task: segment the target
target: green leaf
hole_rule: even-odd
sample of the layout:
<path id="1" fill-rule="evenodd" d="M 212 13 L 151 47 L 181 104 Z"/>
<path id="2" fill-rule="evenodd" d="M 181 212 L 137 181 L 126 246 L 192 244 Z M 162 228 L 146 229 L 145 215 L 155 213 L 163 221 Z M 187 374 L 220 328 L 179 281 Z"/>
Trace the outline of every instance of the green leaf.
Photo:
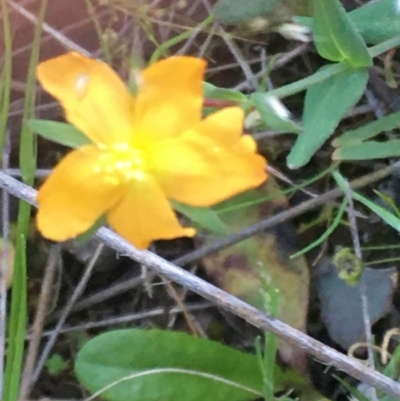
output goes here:
<path id="1" fill-rule="evenodd" d="M 349 13 L 348 14 L 355 28 L 366 42 L 372 44 L 378 44 L 394 37 L 400 34 L 400 24 L 398 0 L 379 0 L 377 1 L 370 1 L 359 8 Z M 313 30 L 313 18 L 297 16 L 293 18 L 295 22 L 305 26 Z"/>
<path id="2" fill-rule="evenodd" d="M 303 115 L 303 133 L 299 135 L 296 142 L 287 158 L 287 163 L 288 167 L 293 169 L 301 167 L 308 163 L 311 158 L 322 145 L 333 133 L 340 121 L 349 109 L 355 105 L 362 95 L 367 84 L 368 78 L 368 74 L 367 69 L 348 69 L 336 75 L 329 78 L 322 82 L 312 86 L 307 90 Z"/>
<path id="3" fill-rule="evenodd" d="M 397 345 L 388 363 L 385 367 L 383 373 L 387 376 L 394 379 L 394 380 L 398 380 L 399 369 L 400 363 L 400 346 Z"/>
<path id="4" fill-rule="evenodd" d="M 57 375 L 63 372 L 68 366 L 68 362 L 59 354 L 55 353 L 56 354 L 52 354 L 46 362 L 45 365 L 50 375 L 53 376 Z"/>
<path id="5" fill-rule="evenodd" d="M 379 190 L 374 190 L 374 191 L 384 203 L 384 206 L 388 205 L 388 209 L 394 212 L 395 212 L 396 216 L 399 217 L 400 217 L 400 211 L 394 199 L 389 195 L 378 191 Z"/>
<path id="6" fill-rule="evenodd" d="M 342 217 L 347 207 L 347 200 L 348 199 L 344 198 L 336 215 L 332 222 L 322 235 L 308 245 L 304 248 L 294 254 L 290 256 L 291 259 L 296 258 L 308 252 L 313 249 L 317 246 L 325 242 L 340 224 L 342 220 Z"/>
<path id="7" fill-rule="evenodd" d="M 361 203 L 368 208 L 377 215 L 383 220 L 397 231 L 400 231 L 400 219 L 391 212 L 366 198 L 362 195 L 354 191 L 351 191 L 352 198 Z M 334 171 L 332 174 L 338 184 L 341 188 L 343 192 L 347 192 L 347 187 L 346 182 L 342 175 L 338 171 Z"/>
<path id="8" fill-rule="evenodd" d="M 367 43 L 376 44 L 380 43 L 400 34 L 400 30 L 399 5 L 398 0 L 382 0 L 378 1 L 371 1 L 348 14 L 357 29 Z"/>
<path id="9" fill-rule="evenodd" d="M 268 127 L 281 132 L 287 132 L 300 133 L 303 129 L 298 125 L 285 116 L 280 115 L 273 106 L 269 99 L 275 99 L 267 94 L 259 93 L 255 93 L 251 96 L 251 100 L 259 113 L 265 125 Z"/>
<path id="10" fill-rule="evenodd" d="M 33 119 L 28 121 L 28 124 L 31 129 L 43 137 L 47 139 L 65 146 L 75 148 L 85 145 L 90 143 L 89 139 L 81 132 L 71 125 L 69 124 L 59 122 L 43 120 L 37 120 Z"/>
<path id="11" fill-rule="evenodd" d="M 367 160 L 387 158 L 392 157 L 396 157 L 400 156 L 400 140 L 393 140 L 385 142 L 369 141 L 357 144 L 339 148 L 333 153 L 332 158 L 334 160 Z"/>
<path id="12" fill-rule="evenodd" d="M 226 24 L 233 24 L 249 20 L 256 17 L 265 15 L 269 11 L 277 4 L 279 0 L 252 0 L 248 1 L 240 0 L 218 0 L 213 10 L 215 18 Z"/>
<path id="13" fill-rule="evenodd" d="M 205 208 L 195 207 L 184 204 L 179 203 L 175 201 L 172 203 L 175 210 L 181 213 L 187 217 L 192 221 L 197 224 L 201 227 L 210 231 L 215 234 L 222 235 L 226 235 L 228 232 L 227 228 L 225 224 L 215 211 L 209 208 Z"/>
<path id="14" fill-rule="evenodd" d="M 356 388 L 352 386 L 345 380 L 334 374 L 331 376 L 340 383 L 342 384 L 345 389 L 347 389 L 352 396 L 351 399 L 349 396 L 348 398 L 353 400 L 356 401 L 371 401 L 371 398 L 368 397 L 362 392 Z M 385 398 L 380 398 L 380 401 L 387 401 L 383 399 Z"/>
<path id="15" fill-rule="evenodd" d="M 203 86 L 204 94 L 205 98 L 211 99 L 215 99 L 229 101 L 240 103 L 247 101 L 247 96 L 240 92 L 233 89 L 225 88 L 220 88 L 204 81 Z"/>
<path id="16" fill-rule="evenodd" d="M 77 356 L 75 370 L 78 379 L 90 392 L 95 393 L 109 386 L 107 390 L 101 393 L 101 397 L 113 401 L 130 401 L 134 400 L 147 401 L 174 401 L 178 400 L 193 401 L 202 401 L 209 399 L 216 401 L 243 401 L 261 398 L 262 380 L 261 374 L 255 355 L 243 353 L 216 342 L 190 336 L 186 333 L 157 330 L 128 329 L 109 332 L 96 337 L 84 345 Z M 121 381 L 117 385 L 110 386 L 117 381 Z"/>
<path id="17" fill-rule="evenodd" d="M 26 252 L 26 236 L 22 234 L 17 236 L 16 243 L 14 273 L 11 296 L 11 306 L 10 317 L 7 328 L 8 341 L 7 352 L 7 360 L 4 381 L 4 400 L 8 400 L 12 401 L 18 399 L 24 351 L 27 319 L 27 272 L 26 268 L 27 264 Z"/>
<path id="18" fill-rule="evenodd" d="M 293 22 L 297 24 L 301 25 L 307 28 L 309 28 L 309 30 L 313 31 L 314 25 L 314 19 L 310 17 L 302 16 L 294 16 L 293 18 Z"/>
<path id="19" fill-rule="evenodd" d="M 328 0 L 330 1 L 313 0 L 314 10 L 314 27 L 313 31 L 315 44 L 319 54 L 328 60 L 337 62 L 346 61 L 354 67 L 367 67 L 372 65 L 372 61 L 365 43 L 362 37 L 357 31 L 339 0 Z"/>
<path id="20" fill-rule="evenodd" d="M 400 112 L 396 112 L 387 116 L 385 116 L 379 119 L 354 130 L 351 130 L 344 133 L 339 137 L 335 139 L 332 143 L 333 146 L 338 147 L 353 145 L 357 144 L 363 141 L 371 138 L 382 132 L 392 130 L 400 126 Z"/>
<path id="21" fill-rule="evenodd" d="M 392 213 L 373 202 L 356 192 L 352 192 L 352 197 L 356 200 L 363 204 L 376 214 L 383 220 L 392 227 L 396 230 L 400 232 L 400 219 Z"/>

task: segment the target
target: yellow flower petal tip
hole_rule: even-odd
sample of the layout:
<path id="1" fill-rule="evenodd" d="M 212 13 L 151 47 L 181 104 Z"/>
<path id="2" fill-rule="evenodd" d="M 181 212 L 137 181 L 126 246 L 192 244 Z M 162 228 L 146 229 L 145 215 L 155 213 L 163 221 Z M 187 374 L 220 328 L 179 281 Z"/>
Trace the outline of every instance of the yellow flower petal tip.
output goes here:
<path id="1" fill-rule="evenodd" d="M 146 249 L 153 240 L 195 236 L 195 230 L 181 226 L 168 200 L 175 200 L 196 206 L 209 206 L 261 184 L 267 177 L 265 170 L 265 159 L 256 152 L 256 144 L 252 137 L 242 134 L 244 113 L 238 106 L 223 109 L 202 119 L 203 81 L 206 64 L 204 60 L 186 56 L 172 57 L 153 64 L 141 73 L 137 94 L 133 96 L 115 72 L 103 62 L 72 52 L 39 64 L 37 71 L 38 79 L 46 90 L 63 104 L 68 121 L 86 134 L 92 143 L 72 151 L 62 160 L 39 190 L 38 196 L 39 210 L 37 217 L 38 228 L 45 237 L 57 241 L 73 238 L 89 229 L 99 217 L 105 214 L 111 227 L 124 238 L 140 249 Z"/>

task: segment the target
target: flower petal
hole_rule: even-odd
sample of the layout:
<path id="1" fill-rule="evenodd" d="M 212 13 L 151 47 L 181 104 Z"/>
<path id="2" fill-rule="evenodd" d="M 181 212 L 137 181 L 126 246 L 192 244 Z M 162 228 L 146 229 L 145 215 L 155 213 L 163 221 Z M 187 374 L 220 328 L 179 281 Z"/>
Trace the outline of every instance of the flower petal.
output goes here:
<path id="1" fill-rule="evenodd" d="M 57 99 L 64 107 L 67 119 L 95 143 L 111 144 L 117 142 L 128 142 L 132 133 L 132 120 L 133 98 L 125 85 L 115 72 L 106 64 L 98 60 L 92 59 L 75 52 L 71 52 L 41 63 L 37 69 L 37 76 L 44 89 Z"/>
<path id="2" fill-rule="evenodd" d="M 244 111 L 239 107 L 227 107 L 209 115 L 204 119 L 197 123 L 197 125 L 191 128 L 212 139 L 222 146 L 229 146 L 236 143 L 239 140 L 243 133 Z"/>
<path id="3" fill-rule="evenodd" d="M 151 164 L 155 178 L 169 199 L 173 199 L 194 206 L 210 206 L 242 192 L 258 186 L 267 178 L 265 170 L 265 158 L 255 153 L 255 142 L 250 136 L 244 135 L 230 146 L 222 146 L 205 135 L 195 131 L 188 131 L 180 138 L 164 141 L 153 151 Z"/>
<path id="4" fill-rule="evenodd" d="M 37 199 L 39 204 L 37 219 L 38 228 L 44 237 L 56 241 L 63 241 L 74 237 L 88 230 L 96 221 L 102 215 L 120 199 L 124 188 L 116 181 L 111 180 L 102 173 L 96 170 L 96 166 L 101 154 L 97 147 L 88 145 L 71 152 L 61 161 L 50 176 L 40 188 Z"/>
<path id="5" fill-rule="evenodd" d="M 153 240 L 164 239 L 171 239 L 186 236 L 194 236 L 195 230 L 191 228 L 183 228 L 179 222 L 167 199 L 152 177 L 143 175 L 140 179 L 132 180 L 128 185 L 128 189 L 124 196 L 107 214 L 108 222 L 120 235 L 140 249 L 146 249 Z"/>
<path id="6" fill-rule="evenodd" d="M 203 80 L 206 62 L 198 58 L 181 56 L 168 58 L 152 65 L 143 71 L 135 108 L 135 121 L 139 124 L 135 125 L 135 135 L 134 139 L 139 140 L 151 137 L 156 139 L 179 135 L 183 131 L 190 128 L 201 119 L 201 115 L 203 99 Z"/>

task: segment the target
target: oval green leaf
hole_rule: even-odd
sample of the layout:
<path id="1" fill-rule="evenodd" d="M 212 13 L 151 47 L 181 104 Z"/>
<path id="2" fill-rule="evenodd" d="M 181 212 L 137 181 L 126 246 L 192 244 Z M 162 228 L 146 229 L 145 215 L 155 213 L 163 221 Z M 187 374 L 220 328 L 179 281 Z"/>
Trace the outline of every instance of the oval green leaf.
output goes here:
<path id="1" fill-rule="evenodd" d="M 380 0 L 376 1 L 371 1 L 348 14 L 354 25 L 367 43 L 377 44 L 392 38 L 400 34 L 399 4 L 398 0 Z"/>
<path id="2" fill-rule="evenodd" d="M 348 14 L 354 26 L 366 43 L 374 44 L 378 44 L 394 37 L 400 34 L 400 24 L 398 0 L 380 0 L 376 1 L 371 1 L 353 11 Z M 293 18 L 294 22 L 295 22 L 308 27 L 313 30 L 313 26 L 314 22 L 313 18 L 299 16 Z"/>
<path id="3" fill-rule="evenodd" d="M 293 169 L 301 167 L 308 163 L 311 158 L 322 145 L 333 133 L 340 121 L 349 109 L 355 105 L 362 95 L 367 84 L 368 78 L 368 74 L 367 69 L 348 69 L 317 84 L 312 86 L 307 90 L 303 115 L 303 132 L 298 137 L 287 158 L 287 163 L 288 167 Z"/>
<path id="4" fill-rule="evenodd" d="M 319 54 L 328 60 L 337 62 L 346 61 L 353 67 L 367 67 L 372 65 L 372 61 L 365 43 L 362 37 L 357 31 L 339 0 L 320 1 L 322 0 L 313 0 L 314 12 L 314 27 L 313 31 L 315 43 Z"/>
<path id="5" fill-rule="evenodd" d="M 262 378 L 256 356 L 238 351 L 213 341 L 197 338 L 184 333 L 159 330 L 128 329 L 109 332 L 96 337 L 84 345 L 76 359 L 75 372 L 81 383 L 93 394 L 102 390 L 101 397 L 113 401 L 131 401 L 135 400 L 146 401 L 174 401 L 178 400 L 193 401 L 203 401 L 209 399 L 216 401 L 244 401 L 262 397 Z"/>

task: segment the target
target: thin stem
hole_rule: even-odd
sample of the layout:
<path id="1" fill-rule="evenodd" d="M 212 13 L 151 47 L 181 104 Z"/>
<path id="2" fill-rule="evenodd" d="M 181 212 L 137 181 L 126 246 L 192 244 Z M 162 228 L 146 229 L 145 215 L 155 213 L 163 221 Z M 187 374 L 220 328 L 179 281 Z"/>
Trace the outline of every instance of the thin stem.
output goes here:
<path id="1" fill-rule="evenodd" d="M 2 242 L 3 246 L 1 260 L 0 300 L 0 380 L 1 386 L 0 397 L 2 400 L 3 387 L 4 379 L 3 381 L 5 355 L 6 353 L 6 337 L 7 315 L 7 305 L 8 301 L 7 296 L 7 280 L 9 273 L 9 269 L 13 268 L 10 264 L 10 253 L 12 252 L 11 247 L 9 227 L 10 223 L 10 215 L 9 203 L 10 195 L 6 190 L 1 190 L 2 198 Z M 3 148 L 2 167 L 5 168 L 9 167 L 10 142 L 8 134 L 6 137 Z"/>
<path id="2" fill-rule="evenodd" d="M 100 256 L 104 246 L 102 243 L 97 248 L 88 264 L 80 281 L 75 289 L 66 306 L 55 328 L 49 338 L 45 346 L 39 359 L 36 367 L 32 375 L 32 383 L 35 383 L 38 379 L 47 359 L 62 328 L 72 308 L 76 301 L 83 291 L 90 277 L 94 267 Z"/>
<path id="3" fill-rule="evenodd" d="M 354 212 L 354 204 L 352 196 L 352 192 L 348 184 L 348 182 L 346 179 L 345 183 L 347 191 L 346 192 L 346 197 L 349 204 L 348 213 L 349 224 L 353 243 L 354 252 L 358 259 L 363 260 L 361 246 L 358 229 L 357 222 Z M 371 321 L 369 313 L 367 292 L 367 288 L 364 274 L 362 274 L 360 281 L 360 293 L 362 308 L 362 315 L 364 324 L 365 336 L 367 343 L 372 344 L 373 342 L 371 327 Z M 367 348 L 369 365 L 373 369 L 375 366 L 373 349 L 369 347 Z M 376 400 L 376 393 L 375 398 Z"/>
<path id="4" fill-rule="evenodd" d="M 109 329 L 113 325 L 118 325 L 130 323 L 138 320 L 142 320 L 150 317 L 163 316 L 165 317 L 166 313 L 171 317 L 176 316 L 184 311 L 180 307 L 175 307 L 166 311 L 164 307 L 148 311 L 115 317 L 116 318 L 109 318 L 104 320 L 91 322 L 87 322 L 81 325 L 64 327 L 59 332 L 59 334 L 66 333 L 85 331 L 96 328 L 101 328 L 105 327 Z M 195 304 L 185 304 L 185 311 L 190 312 L 199 311 L 215 307 L 211 302 L 203 301 Z M 42 337 L 48 337 L 53 334 L 54 330 L 43 332 Z M 26 336 L 27 339 L 31 338 L 31 333 Z"/>

